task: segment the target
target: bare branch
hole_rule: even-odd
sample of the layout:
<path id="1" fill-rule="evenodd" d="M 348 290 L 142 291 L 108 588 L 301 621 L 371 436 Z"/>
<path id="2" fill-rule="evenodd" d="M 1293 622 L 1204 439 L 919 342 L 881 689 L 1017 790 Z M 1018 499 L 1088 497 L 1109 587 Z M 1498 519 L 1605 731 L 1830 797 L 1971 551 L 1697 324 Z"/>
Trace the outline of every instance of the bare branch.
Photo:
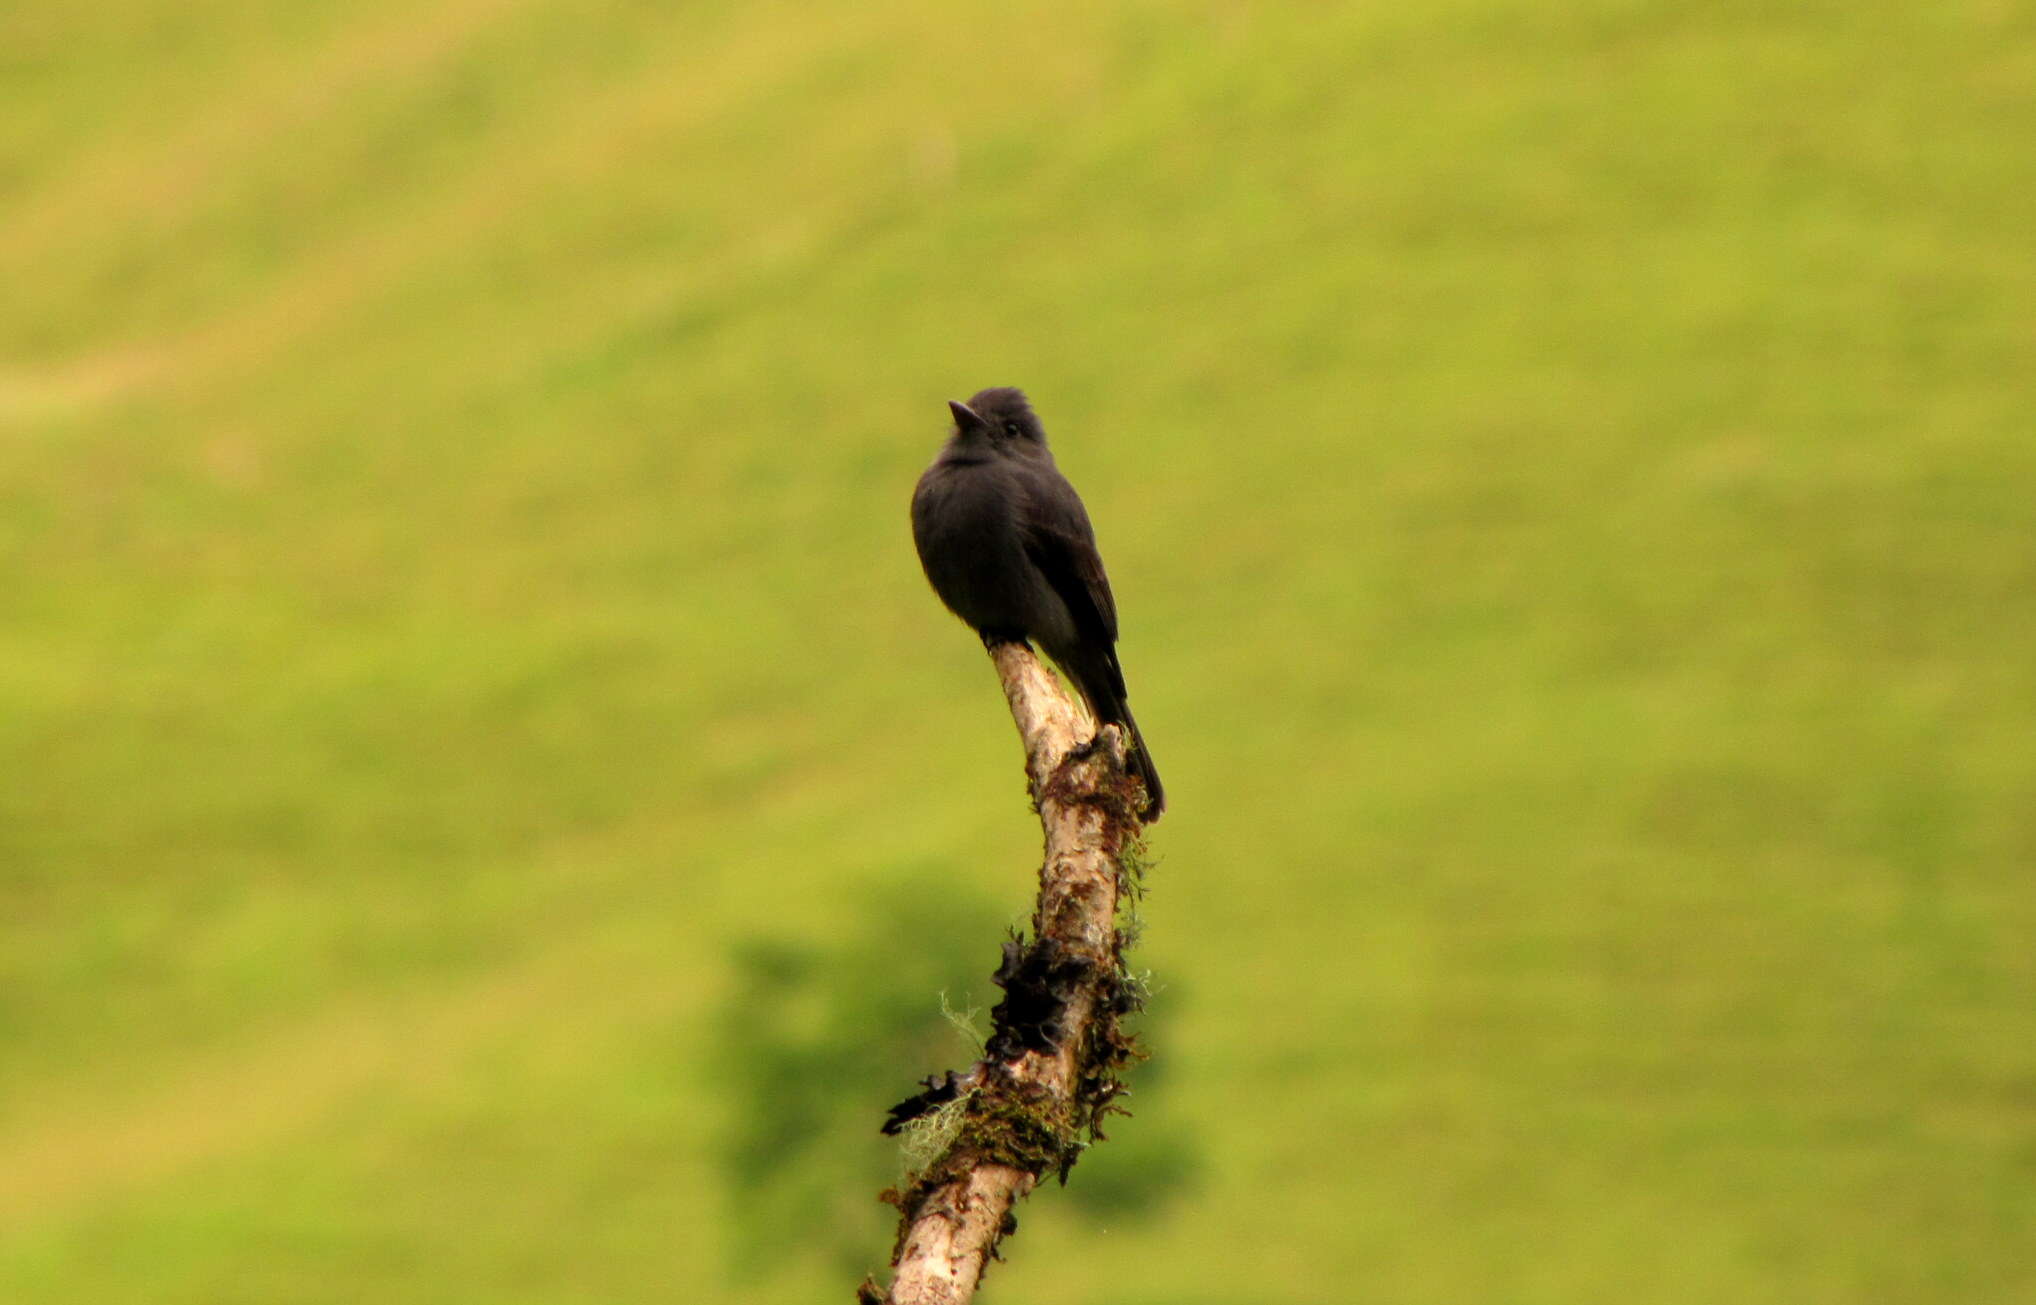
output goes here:
<path id="1" fill-rule="evenodd" d="M 1065 1175 L 1122 1088 L 1116 1074 L 1135 1053 L 1118 1020 L 1139 1003 L 1124 977 L 1116 915 L 1120 895 L 1131 887 L 1123 854 L 1138 834 L 1141 788 L 1125 771 L 1122 736 L 1114 725 L 1092 739 L 1086 713 L 1025 644 L 998 643 L 989 648 L 1027 753 L 1027 775 L 1046 841 L 1031 941 L 1009 941 L 996 977 L 1006 994 L 993 1013 L 993 1029 L 982 1060 L 965 1072 L 928 1081 L 928 1091 L 895 1108 L 886 1132 L 912 1127 L 938 1114 L 952 1141 L 899 1191 L 885 1193 L 902 1211 L 888 1293 L 866 1283 L 859 1298 L 891 1305 L 952 1305 L 970 1300 L 1001 1238 L 1016 1227 L 1011 1210 L 1050 1171 Z"/>

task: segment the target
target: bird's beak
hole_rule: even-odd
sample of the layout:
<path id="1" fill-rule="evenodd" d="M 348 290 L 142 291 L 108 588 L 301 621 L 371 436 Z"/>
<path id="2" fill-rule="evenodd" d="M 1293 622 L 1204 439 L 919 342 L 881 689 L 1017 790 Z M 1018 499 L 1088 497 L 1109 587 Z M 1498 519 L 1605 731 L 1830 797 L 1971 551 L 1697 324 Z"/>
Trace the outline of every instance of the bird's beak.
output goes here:
<path id="1" fill-rule="evenodd" d="M 962 432 L 986 429 L 987 423 L 965 403 L 958 401 L 949 401 L 948 405 L 955 419 L 957 427 Z"/>

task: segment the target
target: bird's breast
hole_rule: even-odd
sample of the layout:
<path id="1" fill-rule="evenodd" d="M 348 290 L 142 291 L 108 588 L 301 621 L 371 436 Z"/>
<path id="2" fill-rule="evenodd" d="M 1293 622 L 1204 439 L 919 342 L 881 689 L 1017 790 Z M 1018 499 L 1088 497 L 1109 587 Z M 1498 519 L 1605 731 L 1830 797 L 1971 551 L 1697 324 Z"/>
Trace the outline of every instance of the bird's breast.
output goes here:
<path id="1" fill-rule="evenodd" d="M 1046 585 L 1026 554 L 1021 524 L 1023 486 L 1013 477 L 999 474 L 995 465 L 935 465 L 922 477 L 913 499 L 912 512 L 915 540 L 925 573 L 937 594 L 951 610 L 978 630 L 1012 634 L 1031 633 L 1039 621 Z"/>

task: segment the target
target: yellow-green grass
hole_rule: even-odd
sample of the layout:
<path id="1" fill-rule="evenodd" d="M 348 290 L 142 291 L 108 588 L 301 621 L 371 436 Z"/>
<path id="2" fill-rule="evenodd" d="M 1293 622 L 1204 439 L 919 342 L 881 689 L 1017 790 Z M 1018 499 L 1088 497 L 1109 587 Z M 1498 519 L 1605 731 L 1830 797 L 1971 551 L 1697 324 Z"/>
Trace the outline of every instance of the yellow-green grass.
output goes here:
<path id="1" fill-rule="evenodd" d="M 903 505 L 952 397 L 1001 382 L 1030 388 L 1096 520 L 1119 592 L 1134 699 L 1170 786 L 1139 959 L 1156 970 L 1164 1062 L 1117 1136 L 1178 1138 L 1143 1219 L 1076 1199 L 1100 1154 L 1032 1203 L 993 1296 L 1077 1301 L 1948 1302 L 2036 1294 L 2036 223 L 2036 16 L 2016 3 L 1751 5 L 1459 0 L 1409 7 L 460 4 L 22 6 L 0 26 L 0 1299 L 27 1302 L 803 1300 L 847 1296 L 832 1229 L 758 1227 L 726 1154 L 774 1105 L 732 1093 L 726 1011 L 754 947 L 805 948 L 820 990 L 885 983 L 851 938 L 904 886 L 952 885 L 958 920 L 1024 913 L 1034 853 L 1010 730 L 984 660 L 917 575 Z M 861 1165 L 881 1109 L 967 1049 L 928 1043 L 933 1059 L 841 1081 L 831 1155 L 853 1219 L 893 1173 Z M 976 957 L 980 1002 L 997 935 L 938 944 Z"/>

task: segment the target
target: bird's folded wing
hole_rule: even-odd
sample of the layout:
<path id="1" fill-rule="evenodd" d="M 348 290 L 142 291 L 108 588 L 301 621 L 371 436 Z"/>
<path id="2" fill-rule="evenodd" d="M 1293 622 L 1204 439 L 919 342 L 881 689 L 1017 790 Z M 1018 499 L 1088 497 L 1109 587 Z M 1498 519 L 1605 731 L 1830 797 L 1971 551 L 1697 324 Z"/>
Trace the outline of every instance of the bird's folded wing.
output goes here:
<path id="1" fill-rule="evenodd" d="M 1113 644 L 1119 633 L 1113 596 L 1086 512 L 1071 490 L 1063 494 L 1032 494 L 1026 506 L 1024 535 L 1027 554 L 1072 613 L 1078 630 Z"/>

